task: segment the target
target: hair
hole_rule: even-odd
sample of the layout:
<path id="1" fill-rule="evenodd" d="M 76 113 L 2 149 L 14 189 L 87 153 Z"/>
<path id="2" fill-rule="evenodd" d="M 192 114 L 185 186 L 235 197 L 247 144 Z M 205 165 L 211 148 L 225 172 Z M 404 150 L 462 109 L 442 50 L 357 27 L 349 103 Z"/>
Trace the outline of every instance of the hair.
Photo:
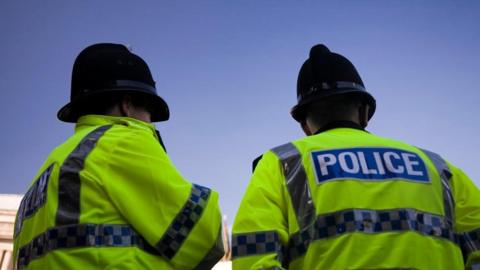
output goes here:
<path id="1" fill-rule="evenodd" d="M 120 104 L 126 97 L 130 100 L 133 106 L 144 109 L 150 112 L 153 110 L 151 102 L 146 94 L 127 92 L 126 93 L 118 94 L 107 93 L 96 95 L 83 102 L 78 105 L 78 117 L 85 115 L 93 114 L 98 115 L 106 115 L 110 114 L 115 107 Z"/>
<path id="2" fill-rule="evenodd" d="M 318 126 L 322 126 L 331 122 L 338 121 L 346 120 L 350 120 L 358 114 L 358 108 L 366 102 L 358 95 L 352 93 L 351 94 L 347 94 L 332 96 L 319 101 L 313 103 L 308 106 L 306 110 L 306 114 L 305 121 L 307 120 Z"/>

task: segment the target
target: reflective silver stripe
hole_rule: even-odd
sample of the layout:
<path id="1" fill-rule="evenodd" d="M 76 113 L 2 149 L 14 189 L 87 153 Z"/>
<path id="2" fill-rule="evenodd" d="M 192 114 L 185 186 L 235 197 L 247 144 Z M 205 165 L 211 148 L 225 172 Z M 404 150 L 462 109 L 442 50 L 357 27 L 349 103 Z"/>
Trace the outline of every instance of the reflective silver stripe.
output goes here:
<path id="1" fill-rule="evenodd" d="M 161 239 L 156 245 L 161 255 L 168 259 L 172 259 L 180 248 L 199 219 L 207 205 L 211 190 L 205 187 L 193 184 L 190 196 L 182 209 L 175 218 Z"/>
<path id="2" fill-rule="evenodd" d="M 272 253 L 277 253 L 277 260 L 281 262 L 283 259 L 282 245 L 281 244 L 278 233 L 274 231 L 267 231 L 265 232 L 241 233 L 232 235 L 232 255 L 233 259 L 244 256 L 257 255 Z"/>
<path id="3" fill-rule="evenodd" d="M 289 253 L 289 261 L 293 260 L 306 252 L 310 243 L 316 240 L 319 240 L 355 232 L 370 234 L 393 232 L 401 232 L 412 231 L 427 236 L 442 238 L 457 243 L 457 237 L 451 229 L 445 218 L 445 217 L 412 209 L 370 210 L 372 209 L 349 209 L 318 216 L 314 224 L 306 230 L 296 233 L 291 236 L 288 249 Z"/>
<path id="4" fill-rule="evenodd" d="M 272 149 L 272 150 L 279 158 L 281 163 L 287 186 L 291 199 L 294 210 L 295 210 L 300 230 L 304 229 L 314 222 L 315 216 L 315 210 L 310 190 L 308 185 L 308 181 L 304 167 L 302 163 L 302 159 L 301 154 L 293 143 L 288 143 Z"/>
<path id="5" fill-rule="evenodd" d="M 461 246 L 465 261 L 466 260 L 467 260 L 469 255 L 472 253 L 480 250 L 480 229 L 477 229 L 472 231 L 459 234 L 460 242 L 460 246 Z"/>
<path id="6" fill-rule="evenodd" d="M 296 213 L 300 231 L 290 237 L 287 262 L 292 260 L 304 254 L 307 250 L 309 244 L 313 241 L 350 232 L 376 233 L 398 231 L 414 231 L 424 235 L 443 238 L 458 244 L 458 238 L 453 229 L 454 203 L 449 181 L 451 174 L 445 161 L 439 155 L 423 150 L 432 160 L 440 174 L 443 193 L 445 213 L 444 217 L 429 213 L 420 212 L 414 209 L 376 210 L 363 209 L 345 210 L 330 214 L 315 217 L 315 210 L 308 185 L 308 181 L 300 153 L 292 143 L 287 144 L 271 149 L 280 159 L 293 206 Z"/>
<path id="7" fill-rule="evenodd" d="M 223 243 L 222 234 L 222 225 L 220 225 L 219 228 L 217 238 L 213 246 L 210 250 L 202 260 L 193 270 L 197 270 L 212 269 L 217 262 L 225 255 L 225 251 Z"/>
<path id="8" fill-rule="evenodd" d="M 18 252 L 17 263 L 18 270 L 24 268 L 33 260 L 37 259 L 50 252 L 61 249 L 85 247 L 137 247 L 147 252 L 159 255 L 154 248 L 148 244 L 146 240 L 131 227 L 124 224 L 72 224 L 51 228 L 34 238 L 31 242 L 20 248 Z"/>
<path id="9" fill-rule="evenodd" d="M 472 263 L 471 270 L 480 270 L 480 263 L 474 263 L 473 265 Z"/>
<path id="10" fill-rule="evenodd" d="M 445 216 L 450 225 L 453 230 L 454 227 L 454 205 L 455 205 L 450 185 L 450 179 L 452 175 L 446 161 L 437 154 L 424 149 L 420 149 L 430 158 L 436 168 L 441 180 L 442 185 Z"/>
<path id="11" fill-rule="evenodd" d="M 56 217 L 56 225 L 74 224 L 79 222 L 80 210 L 80 185 L 81 185 L 79 173 L 84 168 L 84 162 L 89 153 L 92 151 L 100 137 L 111 127 L 111 125 L 99 127 L 84 137 L 74 150 L 67 158 L 62 165 L 59 172 L 58 203 L 58 207 Z"/>

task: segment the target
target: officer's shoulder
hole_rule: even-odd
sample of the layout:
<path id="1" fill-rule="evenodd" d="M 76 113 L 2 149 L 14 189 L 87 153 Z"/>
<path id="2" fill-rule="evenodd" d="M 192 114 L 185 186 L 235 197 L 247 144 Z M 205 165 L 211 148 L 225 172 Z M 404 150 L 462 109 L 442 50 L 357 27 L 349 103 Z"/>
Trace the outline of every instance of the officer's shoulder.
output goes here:
<path id="1" fill-rule="evenodd" d="M 305 141 L 309 139 L 309 137 L 304 137 L 299 139 L 298 139 L 281 144 L 278 145 L 269 149 L 269 151 L 277 157 L 282 157 L 300 154 L 305 145 Z"/>
<path id="2" fill-rule="evenodd" d="M 407 151 L 416 153 L 431 160 L 433 159 L 437 160 L 441 160 L 441 161 L 446 163 L 451 166 L 451 163 L 447 160 L 441 154 L 431 150 L 422 146 L 414 145 L 408 142 L 398 139 L 390 137 L 386 137 L 370 133 L 373 139 L 380 144 L 389 147 L 389 148 L 400 149 Z"/>
<path id="3" fill-rule="evenodd" d="M 153 130 L 152 130 L 147 127 L 143 127 L 140 125 L 131 125 L 127 123 L 115 123 L 107 132 L 105 137 L 100 141 L 111 141 L 112 145 L 116 145 L 120 147 L 124 146 L 133 147 L 133 145 L 135 149 L 145 148 L 149 148 L 157 143 L 157 140 Z"/>
<path id="4" fill-rule="evenodd" d="M 254 172 L 259 162 L 263 157 L 263 154 L 259 156 L 253 160 L 252 165 L 252 172 Z"/>
<path id="5" fill-rule="evenodd" d="M 265 157 L 269 157 L 271 155 L 276 156 L 274 157 L 279 158 L 278 155 L 281 154 L 282 151 L 288 151 L 289 147 L 291 150 L 291 147 L 296 147 L 295 145 L 296 141 L 291 141 L 293 142 L 289 142 L 282 144 L 278 145 L 267 150 L 266 152 L 259 156 L 255 158 L 252 162 L 252 171 L 255 171 L 255 169 L 260 161 Z"/>
<path id="6" fill-rule="evenodd" d="M 380 143 L 386 145 L 388 145 L 395 148 L 403 149 L 408 151 L 425 153 L 426 152 L 433 153 L 437 155 L 439 155 L 434 151 L 430 151 L 432 150 L 422 147 L 424 146 L 419 146 L 411 144 L 405 141 L 389 137 L 385 137 L 377 135 L 371 135 Z"/>
<path id="7" fill-rule="evenodd" d="M 262 159 L 267 156 L 267 157 L 272 154 L 273 154 L 270 148 L 269 150 L 268 150 L 264 153 L 255 158 L 252 162 L 252 172 L 254 172 L 257 166 Z"/>
<path id="8" fill-rule="evenodd" d="M 125 121 L 120 121 L 112 125 L 112 130 L 116 132 L 135 135 L 140 136 L 154 134 L 155 130 L 156 129 L 152 128 L 146 124 L 140 123 L 138 122 L 140 121 L 131 121 L 123 120 Z"/>

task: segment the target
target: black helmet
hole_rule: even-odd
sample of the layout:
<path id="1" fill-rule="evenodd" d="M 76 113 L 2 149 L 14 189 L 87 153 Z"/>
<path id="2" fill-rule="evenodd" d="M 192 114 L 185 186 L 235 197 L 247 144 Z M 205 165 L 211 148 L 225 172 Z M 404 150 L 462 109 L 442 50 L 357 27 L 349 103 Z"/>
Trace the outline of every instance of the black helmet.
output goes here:
<path id="1" fill-rule="evenodd" d="M 94 100 L 100 96 L 122 93 L 139 93 L 147 95 L 152 104 L 151 118 L 152 122 L 165 121 L 169 119 L 169 111 L 167 103 L 156 93 L 155 83 L 148 66 L 142 58 L 130 52 L 128 48 L 121 44 L 101 43 L 92 45 L 84 49 L 77 57 L 73 66 L 71 88 L 71 93 L 70 102 L 61 108 L 58 112 L 57 116 L 61 121 L 70 122 L 76 122 L 81 115 L 81 108 L 90 101 Z"/>
<path id="2" fill-rule="evenodd" d="M 310 51 L 309 58 L 305 61 L 300 70 L 297 83 L 297 96 L 298 104 L 293 107 L 291 111 L 292 117 L 299 122 L 305 119 L 305 110 L 308 104 L 323 99 L 336 95 L 353 94 L 357 95 L 365 100 L 370 105 L 369 119 L 373 116 L 376 106 L 375 99 L 365 90 L 364 85 L 358 73 L 352 63 L 347 59 L 341 55 L 331 52 L 324 44 L 314 45 Z"/>

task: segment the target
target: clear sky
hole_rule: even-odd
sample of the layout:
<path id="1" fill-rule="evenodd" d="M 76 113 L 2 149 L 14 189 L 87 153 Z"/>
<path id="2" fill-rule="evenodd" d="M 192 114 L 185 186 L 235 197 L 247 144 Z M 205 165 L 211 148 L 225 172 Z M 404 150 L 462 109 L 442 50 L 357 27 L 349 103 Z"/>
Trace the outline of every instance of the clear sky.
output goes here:
<path id="1" fill-rule="evenodd" d="M 169 155 L 187 180 L 211 187 L 220 192 L 221 205 L 231 224 L 251 174 L 251 161 L 268 149 L 303 136 L 299 127 L 288 113 L 296 101 L 296 82 L 299 68 L 308 55 L 310 47 L 317 43 L 324 43 L 333 51 L 343 54 L 355 64 L 368 90 L 376 97 L 378 106 L 368 130 L 378 135 L 395 138 L 437 152 L 462 169 L 479 185 L 480 117 L 480 53 L 480 1 L 328 1 L 253 1 L 62 1 L 24 1 L 2 0 L 0 4 L 0 31 L 2 38 L 0 45 L 0 120 L 3 125 L 0 136 L 0 193 L 23 193 L 49 152 L 73 133 L 73 125 L 56 120 L 56 111 L 69 100 L 71 70 L 74 59 L 83 48 L 93 43 L 112 42 L 127 44 L 150 65 L 159 93 L 170 104 L 171 120 L 156 125 L 163 135 Z"/>

